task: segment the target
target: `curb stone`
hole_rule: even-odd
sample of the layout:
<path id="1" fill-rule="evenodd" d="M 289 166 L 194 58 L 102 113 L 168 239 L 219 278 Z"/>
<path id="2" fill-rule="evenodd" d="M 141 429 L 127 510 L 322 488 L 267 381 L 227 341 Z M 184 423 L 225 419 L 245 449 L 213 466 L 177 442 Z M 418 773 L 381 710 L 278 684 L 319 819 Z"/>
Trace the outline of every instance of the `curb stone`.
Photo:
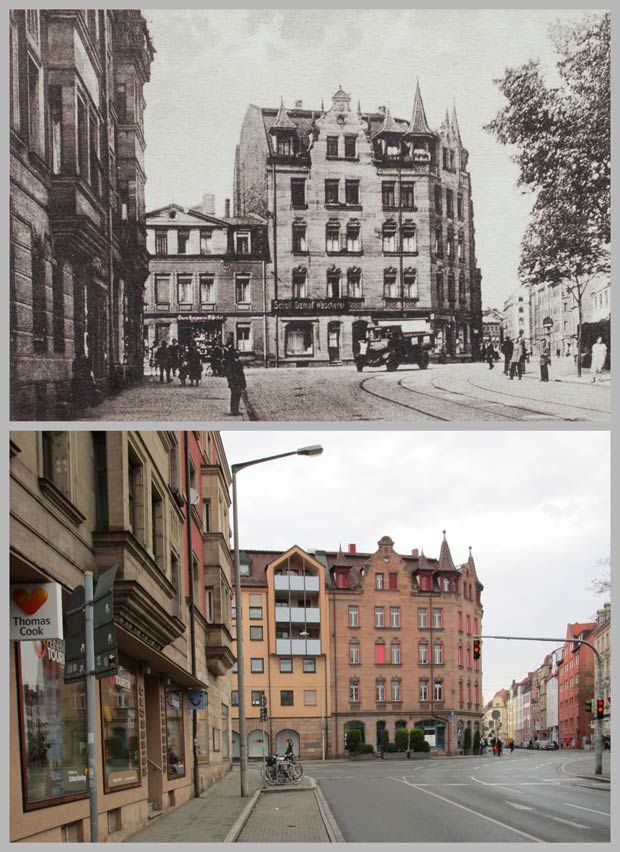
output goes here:
<path id="1" fill-rule="evenodd" d="M 235 842 L 241 833 L 259 799 L 262 790 L 259 787 L 255 792 L 234 824 L 228 833 L 223 842 Z"/>
<path id="2" fill-rule="evenodd" d="M 324 824 L 329 837 L 330 842 L 335 843 L 346 842 L 340 830 L 328 804 L 319 786 L 314 779 L 310 779 L 314 785 L 314 792 L 318 807 Z"/>

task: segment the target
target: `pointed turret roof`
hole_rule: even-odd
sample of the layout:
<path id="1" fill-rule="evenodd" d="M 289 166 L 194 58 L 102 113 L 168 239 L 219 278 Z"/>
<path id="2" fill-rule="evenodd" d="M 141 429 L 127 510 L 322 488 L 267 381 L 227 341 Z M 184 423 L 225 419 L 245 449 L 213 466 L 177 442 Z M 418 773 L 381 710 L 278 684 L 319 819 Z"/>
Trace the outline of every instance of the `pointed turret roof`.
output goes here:
<path id="1" fill-rule="evenodd" d="M 434 571 L 435 567 L 429 562 L 424 553 L 422 548 L 420 556 L 418 560 L 418 570 L 423 570 Z"/>
<path id="2" fill-rule="evenodd" d="M 455 104 L 453 104 L 451 123 L 452 130 L 455 137 L 459 144 L 462 144 L 456 110 Z"/>
<path id="3" fill-rule="evenodd" d="M 350 562 L 346 560 L 343 552 L 340 545 L 339 548 L 338 553 L 335 561 L 331 567 L 340 567 L 351 568 Z"/>
<path id="4" fill-rule="evenodd" d="M 289 129 L 296 130 L 296 126 L 290 118 L 284 106 L 283 99 L 281 99 L 281 105 L 277 115 L 270 129 Z"/>
<path id="5" fill-rule="evenodd" d="M 408 129 L 408 133 L 419 135 L 433 135 L 431 130 L 428 124 L 422 99 L 420 90 L 419 81 L 416 81 L 416 89 L 411 122 Z"/>
<path id="6" fill-rule="evenodd" d="M 386 109 L 384 120 L 380 128 L 374 135 L 374 137 L 384 134 L 403 134 L 403 129 L 398 124 L 392 116 L 389 106 Z"/>
<path id="7" fill-rule="evenodd" d="M 456 571 L 456 568 L 454 564 L 446 537 L 446 532 L 444 529 L 443 533 L 444 537 L 441 545 L 439 559 L 438 569 L 444 571 Z"/>

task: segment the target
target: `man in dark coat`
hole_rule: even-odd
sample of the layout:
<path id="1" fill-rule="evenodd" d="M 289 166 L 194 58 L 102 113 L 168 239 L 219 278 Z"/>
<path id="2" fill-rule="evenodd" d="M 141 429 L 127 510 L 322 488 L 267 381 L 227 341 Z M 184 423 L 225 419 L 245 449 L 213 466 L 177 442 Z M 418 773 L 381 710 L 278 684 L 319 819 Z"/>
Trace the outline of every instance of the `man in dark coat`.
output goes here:
<path id="1" fill-rule="evenodd" d="M 510 364 L 511 358 L 513 353 L 514 345 L 510 338 L 506 337 L 502 344 L 501 350 L 504 357 L 504 372 L 507 376 L 510 371 Z"/>
<path id="2" fill-rule="evenodd" d="M 165 339 L 161 341 L 161 343 L 156 354 L 155 359 L 160 375 L 160 382 L 164 383 L 164 372 L 166 375 L 166 379 L 169 383 L 170 379 L 170 362 L 168 345 Z"/>
<path id="3" fill-rule="evenodd" d="M 176 372 L 179 367 L 179 356 L 180 356 L 178 343 L 176 339 L 173 339 L 171 344 L 168 348 L 170 368 L 170 372 L 172 377 L 176 376 Z"/>
<path id="4" fill-rule="evenodd" d="M 246 387 L 246 381 L 242 364 L 234 348 L 228 348 L 225 355 L 224 369 L 230 392 L 230 415 L 237 416 L 240 414 L 239 409 L 239 405 L 243 391 Z"/>
<path id="5" fill-rule="evenodd" d="M 489 370 L 494 368 L 495 350 L 491 341 L 489 341 L 486 347 L 485 352 L 485 357 L 489 366 Z"/>

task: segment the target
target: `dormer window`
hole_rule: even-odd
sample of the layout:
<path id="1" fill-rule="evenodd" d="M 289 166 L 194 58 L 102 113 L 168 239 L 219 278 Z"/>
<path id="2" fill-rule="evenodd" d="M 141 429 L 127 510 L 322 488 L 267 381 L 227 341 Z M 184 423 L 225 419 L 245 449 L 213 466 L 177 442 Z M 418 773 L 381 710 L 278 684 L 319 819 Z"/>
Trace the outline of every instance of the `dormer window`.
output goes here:
<path id="1" fill-rule="evenodd" d="M 277 152 L 278 156 L 291 156 L 293 153 L 292 139 L 287 136 L 278 136 L 277 141 Z"/>
<path id="2" fill-rule="evenodd" d="M 342 589 L 349 588 L 349 570 L 336 570 L 336 587 Z"/>
<path id="3" fill-rule="evenodd" d="M 396 160 L 400 158 L 401 153 L 401 149 L 399 144 L 394 141 L 389 141 L 386 146 L 386 158 L 389 160 Z"/>
<path id="4" fill-rule="evenodd" d="M 235 254 L 250 254 L 251 248 L 251 244 L 250 231 L 235 231 Z"/>
<path id="5" fill-rule="evenodd" d="M 240 570 L 240 575 L 245 576 L 249 576 L 250 572 L 250 566 L 249 562 L 241 561 L 240 563 L 239 572 Z"/>

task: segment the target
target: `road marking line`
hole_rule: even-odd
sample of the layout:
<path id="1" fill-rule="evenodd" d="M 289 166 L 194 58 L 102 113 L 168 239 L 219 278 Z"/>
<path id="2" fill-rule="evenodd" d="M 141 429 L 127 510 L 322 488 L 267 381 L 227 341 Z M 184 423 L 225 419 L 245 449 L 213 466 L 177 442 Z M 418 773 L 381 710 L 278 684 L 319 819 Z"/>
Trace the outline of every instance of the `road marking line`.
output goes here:
<path id="1" fill-rule="evenodd" d="M 511 802 L 507 800 L 505 800 L 506 804 L 508 804 L 517 809 L 522 810 L 530 811 L 534 810 L 534 808 L 518 803 Z"/>
<path id="2" fill-rule="evenodd" d="M 513 827 L 507 824 L 488 816 L 482 812 L 474 810 L 464 805 L 460 804 L 438 794 L 422 788 L 422 785 L 417 784 L 413 784 L 404 777 L 401 779 L 393 778 L 392 780 L 398 781 L 426 793 L 458 808 L 473 814 L 486 820 L 535 842 L 546 842 L 541 839 Z"/>
<path id="3" fill-rule="evenodd" d="M 476 778 L 474 776 L 470 776 L 471 779 L 485 786 L 491 786 L 500 787 L 508 791 L 513 792 L 517 794 L 521 794 L 521 791 L 516 790 L 511 787 L 508 787 L 505 783 L 497 782 L 486 782 Z"/>
<path id="4" fill-rule="evenodd" d="M 570 803 L 563 803 L 564 805 L 575 808 L 607 816 L 610 816 L 610 813 L 581 806 Z"/>
<path id="5" fill-rule="evenodd" d="M 589 827 L 584 825 L 580 824 L 558 817 L 553 816 L 548 814 L 542 814 L 549 819 L 574 827 L 583 829 L 587 829 Z"/>

